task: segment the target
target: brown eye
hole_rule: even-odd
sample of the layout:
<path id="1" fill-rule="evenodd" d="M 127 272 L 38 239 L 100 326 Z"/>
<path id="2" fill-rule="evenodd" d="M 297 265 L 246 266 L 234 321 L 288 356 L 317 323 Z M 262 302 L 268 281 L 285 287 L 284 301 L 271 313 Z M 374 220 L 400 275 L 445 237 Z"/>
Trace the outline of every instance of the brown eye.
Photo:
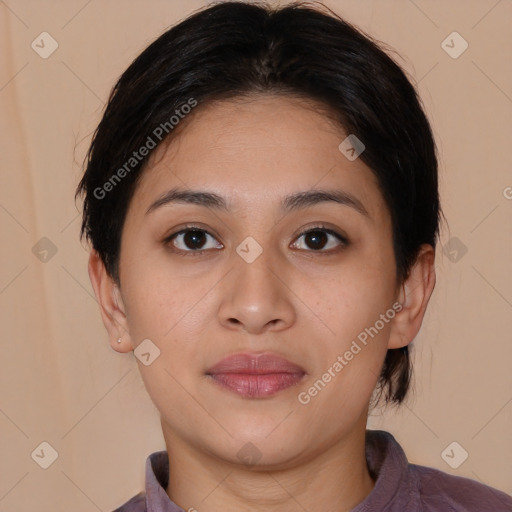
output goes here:
<path id="1" fill-rule="evenodd" d="M 205 231 L 189 230 L 183 234 L 183 242 L 186 247 L 190 249 L 201 249 L 205 244 L 206 240 Z"/>
<path id="2" fill-rule="evenodd" d="M 304 241 L 301 245 L 297 242 L 293 243 L 296 248 L 316 251 L 317 252 L 329 252 L 329 250 L 348 245 L 348 242 L 345 237 L 331 230 L 323 228 L 317 228 L 304 232 L 298 239 L 299 241 L 302 237 Z"/>
<path id="3" fill-rule="evenodd" d="M 214 237 L 204 230 L 200 229 L 185 229 L 172 235 L 166 239 L 165 243 L 170 244 L 178 250 L 188 252 L 198 252 L 209 249 L 222 248 L 221 244 L 211 243 L 216 240 Z"/>
<path id="4" fill-rule="evenodd" d="M 322 231 L 309 231 L 305 236 L 305 242 L 307 246 L 313 249 L 322 249 L 327 244 L 328 240 L 328 234 Z"/>

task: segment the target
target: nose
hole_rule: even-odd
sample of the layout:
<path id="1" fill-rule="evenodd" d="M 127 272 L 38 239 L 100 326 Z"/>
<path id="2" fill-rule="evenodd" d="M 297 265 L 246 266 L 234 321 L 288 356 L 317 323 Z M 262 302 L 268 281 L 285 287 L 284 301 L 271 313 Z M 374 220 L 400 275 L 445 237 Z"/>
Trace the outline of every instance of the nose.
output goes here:
<path id="1" fill-rule="evenodd" d="M 296 314 L 293 302 L 293 293 L 288 282 L 290 275 L 284 273 L 283 267 L 279 268 L 276 264 L 272 265 L 267 250 L 263 252 L 255 261 L 248 263 L 236 254 L 234 256 L 234 268 L 226 277 L 222 284 L 220 306 L 218 312 L 219 321 L 223 326 L 232 330 L 243 330 L 251 334 L 258 334 L 267 331 L 278 331 L 288 328 L 294 323 Z"/>

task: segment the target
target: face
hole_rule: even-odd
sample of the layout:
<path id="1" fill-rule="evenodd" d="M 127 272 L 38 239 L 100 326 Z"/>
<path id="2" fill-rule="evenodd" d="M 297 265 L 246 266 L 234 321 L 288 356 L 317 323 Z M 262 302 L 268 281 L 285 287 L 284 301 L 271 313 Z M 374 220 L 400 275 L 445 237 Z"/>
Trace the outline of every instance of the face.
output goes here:
<path id="1" fill-rule="evenodd" d="M 120 259 L 120 299 L 126 319 L 126 329 L 134 348 L 147 338 L 161 353 L 150 365 L 138 364 L 148 392 L 161 414 L 165 437 L 225 461 L 240 463 L 240 451 L 249 441 L 256 446 L 262 463 L 284 466 L 313 456 L 366 426 L 367 407 L 385 356 L 393 324 L 390 309 L 397 298 L 391 218 L 372 171 L 358 158 L 351 162 L 337 147 L 348 135 L 310 105 L 299 99 L 258 96 L 209 104 L 193 113 L 181 133 L 164 149 L 160 148 L 150 161 L 132 199 L 123 229 Z M 280 356 L 302 369 L 302 373 L 274 376 L 208 376 L 208 371 L 221 360 L 239 353 L 253 355 L 268 354 Z M 171 189 L 208 193 L 219 197 L 194 196 L 195 200 L 162 200 Z M 306 194 L 321 190 L 338 196 L 339 201 L 319 199 Z M 302 192 L 302 200 L 289 198 Z"/>

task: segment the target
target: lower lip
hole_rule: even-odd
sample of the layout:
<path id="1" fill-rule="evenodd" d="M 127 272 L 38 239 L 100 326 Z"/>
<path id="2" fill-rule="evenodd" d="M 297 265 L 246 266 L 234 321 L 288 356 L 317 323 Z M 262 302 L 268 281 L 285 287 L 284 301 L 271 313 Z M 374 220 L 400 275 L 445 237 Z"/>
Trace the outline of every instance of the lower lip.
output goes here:
<path id="1" fill-rule="evenodd" d="M 249 398 L 257 398 L 270 396 L 282 390 L 295 385 L 300 382 L 304 374 L 278 373 L 280 374 L 210 374 L 209 376 L 218 384 L 236 393 L 241 396 Z"/>

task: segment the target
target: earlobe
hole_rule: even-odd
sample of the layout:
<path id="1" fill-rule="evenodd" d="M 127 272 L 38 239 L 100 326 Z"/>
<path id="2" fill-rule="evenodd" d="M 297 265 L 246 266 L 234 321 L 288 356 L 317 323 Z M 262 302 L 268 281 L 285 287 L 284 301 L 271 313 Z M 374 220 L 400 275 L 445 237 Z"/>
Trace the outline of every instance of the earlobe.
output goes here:
<path id="1" fill-rule="evenodd" d="M 435 285 L 435 270 L 434 266 L 435 258 L 435 252 L 433 247 L 428 244 L 423 244 L 421 248 L 415 262 L 410 270 L 408 277 L 401 285 L 398 301 L 402 304 L 402 308 L 395 316 L 392 322 L 388 348 L 391 349 L 401 348 L 411 343 L 419 332 L 426 310 L 427 306 Z"/>
<path id="2" fill-rule="evenodd" d="M 100 311 L 103 322 L 108 332 L 111 346 L 116 352 L 128 352 L 134 349 L 130 336 L 124 304 L 118 286 L 107 272 L 103 262 L 96 251 L 92 250 L 89 257 L 88 270 L 90 279 L 98 302 L 100 306 Z"/>

